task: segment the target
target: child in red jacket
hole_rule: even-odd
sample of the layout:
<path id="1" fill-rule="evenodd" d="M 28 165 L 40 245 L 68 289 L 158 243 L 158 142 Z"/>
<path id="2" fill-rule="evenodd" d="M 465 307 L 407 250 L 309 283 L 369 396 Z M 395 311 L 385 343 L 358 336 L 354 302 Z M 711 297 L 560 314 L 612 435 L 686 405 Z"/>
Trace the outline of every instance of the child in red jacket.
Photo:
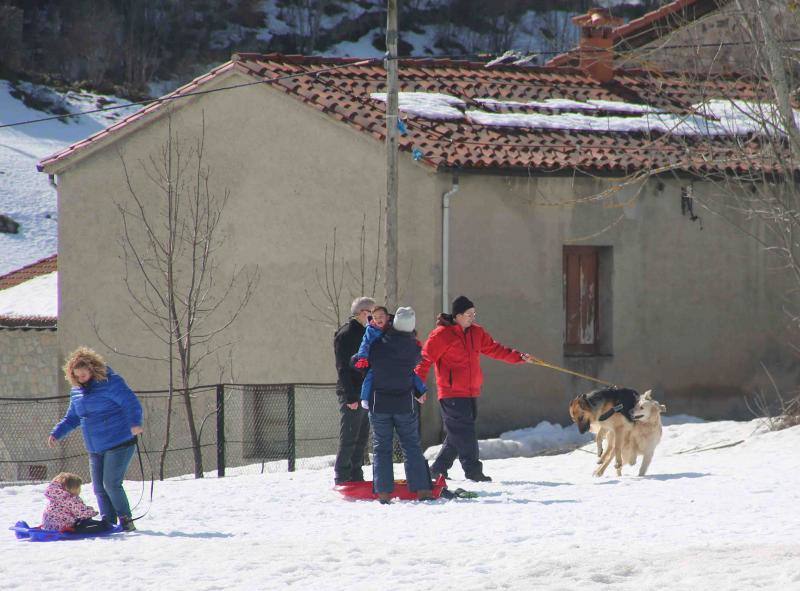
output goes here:
<path id="1" fill-rule="evenodd" d="M 78 475 L 66 472 L 62 472 L 57 475 L 48 486 L 44 494 L 48 500 L 48 504 L 43 513 L 42 529 L 56 531 L 69 531 L 81 533 L 88 533 L 106 531 L 112 527 L 107 522 L 90 519 L 99 513 L 95 509 L 84 504 L 79 495 L 82 483 L 82 479 Z"/>

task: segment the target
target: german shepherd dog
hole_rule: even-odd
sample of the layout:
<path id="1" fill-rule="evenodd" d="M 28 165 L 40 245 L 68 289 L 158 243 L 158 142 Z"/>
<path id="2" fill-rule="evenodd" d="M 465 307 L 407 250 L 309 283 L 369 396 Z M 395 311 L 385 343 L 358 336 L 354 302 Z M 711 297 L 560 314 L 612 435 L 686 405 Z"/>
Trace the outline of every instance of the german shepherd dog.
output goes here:
<path id="1" fill-rule="evenodd" d="M 571 418 L 577 425 L 580 433 L 592 432 L 596 434 L 598 447 L 599 465 L 594 472 L 594 476 L 601 476 L 614 456 L 617 475 L 621 477 L 621 469 L 623 464 L 622 451 L 635 424 L 632 412 L 638 403 L 640 396 L 635 390 L 624 388 L 607 388 L 580 395 L 571 401 L 569 411 Z M 607 444 L 605 451 L 601 448 L 604 439 Z"/>

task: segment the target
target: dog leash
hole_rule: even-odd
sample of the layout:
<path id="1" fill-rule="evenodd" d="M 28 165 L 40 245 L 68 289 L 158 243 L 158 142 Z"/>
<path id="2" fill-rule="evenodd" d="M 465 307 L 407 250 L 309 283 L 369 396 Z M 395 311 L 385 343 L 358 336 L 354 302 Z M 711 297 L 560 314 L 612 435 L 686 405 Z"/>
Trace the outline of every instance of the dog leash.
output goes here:
<path id="1" fill-rule="evenodd" d="M 136 448 L 140 467 L 142 486 L 142 491 L 139 499 L 136 504 L 131 510 L 132 513 L 137 508 L 144 498 L 145 486 L 146 481 L 145 476 L 142 459 L 142 448 L 144 444 L 141 437 L 137 435 L 136 440 Z M 152 506 L 154 489 L 154 474 L 153 467 L 146 449 L 145 450 L 145 457 L 147 458 L 150 468 L 151 473 L 150 492 L 150 496 L 148 508 L 140 515 L 136 517 L 132 517 L 130 521 L 136 521 L 147 515 Z"/>
<path id="2" fill-rule="evenodd" d="M 587 380 L 613 387 L 618 387 L 616 384 L 574 371 L 552 364 L 540 359 L 530 356 L 526 361 L 531 364 L 540 366 L 576 376 Z"/>

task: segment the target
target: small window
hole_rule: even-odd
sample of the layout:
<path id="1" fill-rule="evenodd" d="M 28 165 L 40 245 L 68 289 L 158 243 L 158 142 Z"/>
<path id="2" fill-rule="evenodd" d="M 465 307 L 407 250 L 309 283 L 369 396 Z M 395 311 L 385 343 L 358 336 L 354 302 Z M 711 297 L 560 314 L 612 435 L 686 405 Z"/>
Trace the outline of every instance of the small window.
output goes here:
<path id="1" fill-rule="evenodd" d="M 565 319 L 564 340 L 564 354 L 568 356 L 611 355 L 611 248 L 592 246 L 565 246 L 563 252 L 563 284 Z"/>

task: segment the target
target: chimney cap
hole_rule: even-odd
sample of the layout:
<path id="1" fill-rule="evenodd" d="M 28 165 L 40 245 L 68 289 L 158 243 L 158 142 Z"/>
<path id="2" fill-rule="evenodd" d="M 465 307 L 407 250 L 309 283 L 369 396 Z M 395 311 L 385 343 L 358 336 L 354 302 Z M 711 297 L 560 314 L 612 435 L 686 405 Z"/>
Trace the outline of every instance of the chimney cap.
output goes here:
<path id="1" fill-rule="evenodd" d="M 595 28 L 606 27 L 615 27 L 624 23 L 623 19 L 612 16 L 609 8 L 590 8 L 586 14 L 573 17 L 572 20 L 576 25 L 583 27 Z"/>

